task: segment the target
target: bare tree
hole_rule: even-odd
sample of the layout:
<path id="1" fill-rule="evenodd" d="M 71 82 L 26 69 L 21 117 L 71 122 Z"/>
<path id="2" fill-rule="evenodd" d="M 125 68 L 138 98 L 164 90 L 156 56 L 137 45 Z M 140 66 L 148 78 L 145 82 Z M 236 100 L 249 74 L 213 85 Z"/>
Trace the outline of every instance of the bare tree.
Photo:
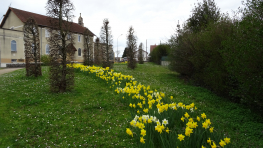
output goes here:
<path id="1" fill-rule="evenodd" d="M 144 64 L 143 57 L 143 43 L 140 43 L 138 52 L 138 56 L 139 64 Z"/>
<path id="2" fill-rule="evenodd" d="M 128 31 L 127 38 L 128 55 L 128 68 L 135 69 L 136 65 L 135 56 L 135 52 L 137 48 L 137 38 L 134 34 L 135 32 L 132 26 L 131 26 Z"/>
<path id="3" fill-rule="evenodd" d="M 94 64 L 99 65 L 101 65 L 102 61 L 102 56 L 101 55 L 102 51 L 101 53 L 101 47 L 99 38 L 96 38 L 95 42 L 94 53 Z"/>
<path id="4" fill-rule="evenodd" d="M 47 16 L 49 16 L 48 20 L 50 28 L 49 29 L 50 35 L 47 39 L 50 47 L 50 55 L 51 59 L 50 74 L 50 87 L 51 91 L 56 92 L 64 92 L 73 89 L 74 83 L 74 69 L 70 67 L 67 67 L 67 64 L 72 64 L 74 56 L 76 50 L 74 47 L 74 37 L 71 31 L 72 24 L 73 24 L 72 20 L 74 16 L 71 12 L 75 9 L 73 4 L 70 0 L 48 0 L 46 8 L 47 12 Z"/>
<path id="5" fill-rule="evenodd" d="M 82 64 L 87 65 L 92 65 L 93 63 L 93 57 L 92 42 L 93 42 L 92 38 L 89 33 L 88 29 L 86 29 L 83 35 L 84 37 L 84 53 L 83 55 L 84 59 L 84 63 Z"/>
<path id="6" fill-rule="evenodd" d="M 110 50 L 110 45 L 114 44 L 113 43 L 113 39 L 111 38 L 113 38 L 111 34 L 111 26 L 110 28 L 108 19 L 104 19 L 103 22 L 103 27 L 102 25 L 100 35 L 102 47 L 103 53 L 102 58 L 103 56 L 103 68 L 108 67 L 112 68 L 113 64 L 110 63 L 110 55 L 112 54 L 112 50 Z"/>
<path id="7" fill-rule="evenodd" d="M 26 67 L 26 76 L 29 76 L 34 75 L 35 77 L 43 75 L 42 74 L 41 70 L 40 55 L 40 46 L 39 35 L 38 26 L 33 18 L 30 17 L 25 23 L 23 28 L 24 36 L 25 53 Z"/>

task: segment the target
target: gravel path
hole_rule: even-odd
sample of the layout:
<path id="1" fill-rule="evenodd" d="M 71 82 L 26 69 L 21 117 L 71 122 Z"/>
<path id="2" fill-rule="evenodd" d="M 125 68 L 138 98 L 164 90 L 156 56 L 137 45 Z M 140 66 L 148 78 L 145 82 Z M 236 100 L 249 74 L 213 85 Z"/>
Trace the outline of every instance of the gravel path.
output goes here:
<path id="1" fill-rule="evenodd" d="M 19 69 L 23 69 L 21 68 L 7 68 L 3 69 L 0 69 L 0 76 L 3 74 L 8 73 Z"/>

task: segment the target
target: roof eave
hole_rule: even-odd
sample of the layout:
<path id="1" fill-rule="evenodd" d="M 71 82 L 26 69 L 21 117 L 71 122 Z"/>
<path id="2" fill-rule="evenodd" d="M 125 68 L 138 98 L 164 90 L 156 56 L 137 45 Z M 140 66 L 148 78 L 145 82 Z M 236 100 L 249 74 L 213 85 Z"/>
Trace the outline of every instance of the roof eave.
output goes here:
<path id="1" fill-rule="evenodd" d="M 2 28 L 11 10 L 10 7 L 9 8 L 6 13 L 3 19 L 2 20 L 0 27 L 1 28 Z"/>

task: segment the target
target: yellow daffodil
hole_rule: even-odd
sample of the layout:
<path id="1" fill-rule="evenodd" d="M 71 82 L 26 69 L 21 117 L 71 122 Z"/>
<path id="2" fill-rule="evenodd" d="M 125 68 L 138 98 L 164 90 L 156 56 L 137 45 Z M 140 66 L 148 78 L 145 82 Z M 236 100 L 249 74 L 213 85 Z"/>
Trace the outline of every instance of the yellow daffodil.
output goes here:
<path id="1" fill-rule="evenodd" d="M 221 140 L 219 143 L 221 147 L 224 147 L 226 145 L 225 141 Z"/>
<path id="2" fill-rule="evenodd" d="M 167 127 L 166 131 L 169 135 L 169 131 L 170 131 L 168 127 Z"/>
<path id="3" fill-rule="evenodd" d="M 228 137 L 224 138 L 224 140 L 227 144 L 230 143 L 230 138 L 226 138 Z"/>
<path id="4" fill-rule="evenodd" d="M 142 105 L 140 101 L 137 105 L 141 108 L 142 108 Z"/>
<path id="5" fill-rule="evenodd" d="M 197 122 L 193 122 L 193 128 L 196 128 L 198 126 Z"/>
<path id="6" fill-rule="evenodd" d="M 180 141 L 184 140 L 184 138 L 185 136 L 181 134 L 178 134 L 178 138 Z"/>
<path id="7" fill-rule="evenodd" d="M 142 129 L 141 131 L 141 135 L 144 136 L 146 135 L 146 130 Z"/>
<path id="8" fill-rule="evenodd" d="M 187 118 L 189 117 L 189 114 L 187 112 L 183 115 Z"/>
<path id="9" fill-rule="evenodd" d="M 197 120 L 200 121 L 200 117 L 197 116 Z"/>
<path id="10" fill-rule="evenodd" d="M 211 148 L 216 148 L 217 147 L 215 143 L 213 141 L 213 145 L 211 145 Z"/>
<path id="11" fill-rule="evenodd" d="M 209 129 L 212 134 L 213 132 L 214 127 L 212 127 Z"/>
<path id="12" fill-rule="evenodd" d="M 190 137 L 190 134 L 193 133 L 193 129 L 192 129 L 188 127 L 186 127 L 185 131 L 185 135 Z"/>
<path id="13" fill-rule="evenodd" d="M 146 120 L 149 122 L 147 123 L 152 123 L 152 120 L 150 119 Z"/>
<path id="14" fill-rule="evenodd" d="M 206 122 L 210 127 L 211 124 L 210 119 L 206 119 L 205 123 Z"/>
<path id="15" fill-rule="evenodd" d="M 144 109 L 142 110 L 146 113 L 148 113 L 148 109 Z"/>
<path id="16" fill-rule="evenodd" d="M 201 117 L 204 119 L 206 118 L 206 114 L 204 113 L 200 115 L 202 116 Z"/>
<path id="17" fill-rule="evenodd" d="M 133 138 L 133 134 L 132 131 L 128 128 L 126 128 L 126 132 L 127 134 L 132 136 Z"/>
<path id="18" fill-rule="evenodd" d="M 186 109 L 189 110 L 191 106 L 189 104 L 188 106 L 187 104 Z"/>
<path id="19" fill-rule="evenodd" d="M 182 117 L 181 119 L 184 123 L 184 119 L 186 118 Z"/>
<path id="20" fill-rule="evenodd" d="M 144 137 L 140 137 L 140 142 L 144 144 L 145 142 L 143 138 Z"/>
<path id="21" fill-rule="evenodd" d="M 159 125 L 155 126 L 155 130 L 159 132 L 161 135 L 162 131 L 161 127 L 162 126 Z"/>
<path id="22" fill-rule="evenodd" d="M 207 141 L 207 144 L 208 142 L 211 146 L 211 141 L 210 137 Z"/>
<path id="23" fill-rule="evenodd" d="M 208 128 L 208 124 L 205 122 L 202 123 L 203 126 L 202 127 L 206 129 Z"/>
<path id="24" fill-rule="evenodd" d="M 130 123 L 131 126 L 136 127 L 136 121 L 134 120 L 133 119 Z"/>

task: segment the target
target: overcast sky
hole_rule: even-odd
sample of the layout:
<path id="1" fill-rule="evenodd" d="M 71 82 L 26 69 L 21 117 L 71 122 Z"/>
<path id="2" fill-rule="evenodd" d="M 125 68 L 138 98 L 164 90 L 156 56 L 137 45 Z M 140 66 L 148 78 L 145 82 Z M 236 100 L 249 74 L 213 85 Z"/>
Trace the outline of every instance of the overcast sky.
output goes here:
<path id="1" fill-rule="evenodd" d="M 144 49 L 146 49 L 146 39 L 147 41 L 147 50 L 149 53 L 150 45 L 160 44 L 166 42 L 175 31 L 179 19 L 180 24 L 188 19 L 194 6 L 194 4 L 198 2 L 197 0 L 71 0 L 75 7 L 74 16 L 75 14 L 74 22 L 77 22 L 80 12 L 84 22 L 84 26 L 90 29 L 95 35 L 99 36 L 102 23 L 104 18 L 108 18 L 112 29 L 114 51 L 117 52 L 117 38 L 118 40 L 118 49 L 120 52 L 119 56 L 122 56 L 123 51 L 126 46 L 126 38 L 127 32 L 130 26 L 134 27 L 138 41 L 137 45 L 142 42 L 144 45 Z M 46 15 L 45 7 L 48 0 L 0 0 L 0 20 L 6 12 L 11 3 L 11 7 L 44 15 Z M 236 10 L 242 5 L 240 0 L 214 0 L 222 13 L 228 12 L 231 16 L 232 10 Z"/>

